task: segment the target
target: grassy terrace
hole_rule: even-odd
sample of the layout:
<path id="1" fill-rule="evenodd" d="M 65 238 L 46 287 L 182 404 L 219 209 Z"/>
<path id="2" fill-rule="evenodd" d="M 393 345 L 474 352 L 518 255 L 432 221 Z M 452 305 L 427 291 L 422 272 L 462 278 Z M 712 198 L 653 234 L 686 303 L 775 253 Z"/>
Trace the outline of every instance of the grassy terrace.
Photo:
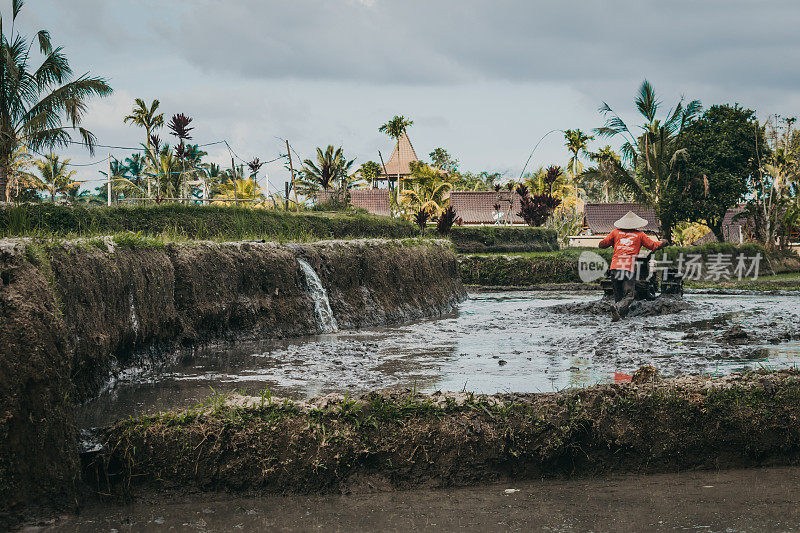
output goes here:
<path id="1" fill-rule="evenodd" d="M 730 289 L 743 290 L 766 291 L 800 291 L 800 272 L 762 276 L 755 280 L 749 279 L 714 282 L 686 282 L 685 287 L 693 289 Z"/>
<path id="2" fill-rule="evenodd" d="M 172 204 L 153 206 L 118 206 L 107 208 L 68 207 L 46 204 L 25 204 L 0 208 L 0 237 L 74 238 L 126 233 L 131 233 L 168 240 L 206 240 L 229 241 L 253 239 L 306 242 L 315 240 L 357 238 L 401 238 L 417 236 L 417 228 L 410 223 L 390 218 L 358 213 L 297 213 L 273 210 Z"/>
<path id="3" fill-rule="evenodd" d="M 463 254 L 459 256 L 463 283 L 470 285 L 505 287 L 528 287 L 542 285 L 581 283 L 577 268 L 579 255 L 586 251 L 595 252 L 610 261 L 612 253 L 610 249 L 569 248 L 555 252 L 491 253 Z M 797 290 L 800 284 L 796 277 L 800 271 L 800 256 L 790 251 L 779 251 L 768 253 L 760 246 L 749 244 L 738 246 L 727 244 L 711 244 L 697 247 L 670 247 L 666 249 L 667 258 L 677 263 L 677 257 L 682 253 L 686 255 L 697 254 L 703 257 L 703 261 L 708 261 L 716 254 L 726 254 L 735 258 L 741 253 L 748 257 L 762 254 L 761 271 L 764 275 L 757 280 L 706 282 L 687 282 L 686 288 L 707 288 L 761 290 Z M 664 251 L 656 254 L 657 260 L 662 260 Z M 772 275 L 773 269 L 778 272 L 777 276 Z"/>
<path id="4" fill-rule="evenodd" d="M 677 469 L 790 464 L 800 459 L 800 429 L 795 422 L 800 408 L 800 383 L 797 369 L 774 372 L 753 372 L 709 382 L 706 377 L 684 378 L 674 381 L 648 381 L 638 385 L 610 385 L 545 394 L 511 394 L 483 397 L 467 393 L 423 395 L 403 393 L 372 394 L 359 399 L 343 398 L 308 404 L 276 400 L 267 393 L 246 403 L 229 403 L 223 395 L 187 411 L 123 420 L 103 432 L 108 454 L 97 459 L 84 474 L 87 481 L 102 493 L 130 490 L 135 485 L 163 486 L 166 480 L 181 487 L 219 490 L 302 491 L 337 491 L 357 477 L 377 475 L 399 488 L 431 483 L 442 486 L 480 482 L 503 477 L 517 478 L 630 471 L 673 471 Z"/>

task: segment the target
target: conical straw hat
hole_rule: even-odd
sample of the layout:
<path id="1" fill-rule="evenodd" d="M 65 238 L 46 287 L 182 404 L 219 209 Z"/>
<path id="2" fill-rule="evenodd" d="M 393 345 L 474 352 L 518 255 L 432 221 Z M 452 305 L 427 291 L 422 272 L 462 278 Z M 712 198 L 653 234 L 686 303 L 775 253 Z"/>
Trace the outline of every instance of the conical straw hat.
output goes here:
<path id="1" fill-rule="evenodd" d="M 622 229 L 640 229 L 648 225 L 648 221 L 629 210 L 628 213 L 614 223 L 615 227 Z"/>

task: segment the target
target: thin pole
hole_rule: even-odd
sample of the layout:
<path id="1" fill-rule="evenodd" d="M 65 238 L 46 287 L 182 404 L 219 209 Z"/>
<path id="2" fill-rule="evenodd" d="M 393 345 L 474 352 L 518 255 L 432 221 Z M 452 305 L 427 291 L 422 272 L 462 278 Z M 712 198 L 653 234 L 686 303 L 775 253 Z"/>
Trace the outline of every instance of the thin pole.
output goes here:
<path id="1" fill-rule="evenodd" d="M 235 200 L 235 205 L 238 206 L 238 196 L 236 180 L 236 172 L 235 165 L 233 157 L 231 159 L 231 177 L 233 184 L 233 188 Z"/>
<path id="2" fill-rule="evenodd" d="M 292 184 L 292 188 L 294 193 L 294 197 L 296 205 L 296 212 L 299 213 L 299 204 L 297 194 L 297 190 L 296 186 L 292 160 L 291 151 L 288 140 L 286 140 L 287 152 L 289 160 Z"/>
<path id="3" fill-rule="evenodd" d="M 285 210 L 288 211 L 289 207 L 289 197 L 290 191 L 289 182 L 285 182 Z"/>
<path id="4" fill-rule="evenodd" d="M 108 160 L 109 164 L 108 166 L 107 185 L 107 206 L 110 207 L 111 205 L 112 184 L 111 181 L 111 154 L 109 151 L 109 156 Z"/>

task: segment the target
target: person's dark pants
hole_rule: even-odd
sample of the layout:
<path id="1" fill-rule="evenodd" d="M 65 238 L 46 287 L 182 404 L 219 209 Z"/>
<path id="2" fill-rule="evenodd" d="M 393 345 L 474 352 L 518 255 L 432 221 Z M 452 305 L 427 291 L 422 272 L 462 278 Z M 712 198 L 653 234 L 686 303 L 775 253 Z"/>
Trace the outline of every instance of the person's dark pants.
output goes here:
<path id="1" fill-rule="evenodd" d="M 627 314 L 631 305 L 635 298 L 635 281 L 634 272 L 626 270 L 613 269 L 611 270 L 615 302 L 615 306 L 620 316 L 624 318 Z"/>

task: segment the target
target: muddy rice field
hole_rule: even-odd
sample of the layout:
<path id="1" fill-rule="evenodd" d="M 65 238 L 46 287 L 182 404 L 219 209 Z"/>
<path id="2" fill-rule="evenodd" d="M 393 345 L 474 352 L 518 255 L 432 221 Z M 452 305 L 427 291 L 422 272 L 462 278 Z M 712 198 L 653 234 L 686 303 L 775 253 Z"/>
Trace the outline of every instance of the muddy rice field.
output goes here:
<path id="1" fill-rule="evenodd" d="M 800 364 L 800 295 L 788 293 L 687 294 L 683 301 L 634 307 L 628 319 L 613 325 L 598 292 L 474 292 L 453 316 L 396 327 L 344 332 L 287 340 L 205 346 L 176 356 L 168 365 L 140 365 L 124 370 L 103 394 L 79 408 L 80 427 L 101 426 L 132 415 L 192 407 L 215 393 L 235 391 L 255 395 L 266 388 L 279 396 L 303 399 L 335 392 L 357 394 L 376 389 L 411 388 L 420 391 L 468 391 L 487 394 L 503 392 L 547 392 L 623 380 L 642 365 L 653 364 L 665 377 L 701 373 L 719 375 L 745 369 L 794 367 Z"/>

